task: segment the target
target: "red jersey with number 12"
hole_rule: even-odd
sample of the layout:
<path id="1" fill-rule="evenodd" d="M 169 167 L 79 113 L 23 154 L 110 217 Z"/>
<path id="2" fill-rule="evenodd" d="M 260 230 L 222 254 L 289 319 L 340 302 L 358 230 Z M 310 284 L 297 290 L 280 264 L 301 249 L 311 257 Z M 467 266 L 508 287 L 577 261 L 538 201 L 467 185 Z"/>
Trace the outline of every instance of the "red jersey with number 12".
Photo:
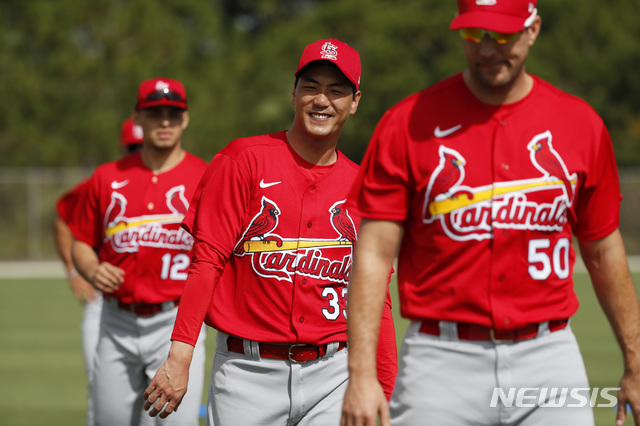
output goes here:
<path id="1" fill-rule="evenodd" d="M 158 303 L 178 299 L 182 292 L 190 264 L 193 237 L 180 226 L 199 181 L 206 167 L 206 161 L 188 153 L 180 163 L 170 170 L 157 175 L 146 167 L 139 152 L 115 162 L 111 162 L 98 167 L 90 179 L 86 193 L 76 212 L 70 227 L 75 237 L 97 250 L 100 260 L 108 262 L 125 270 L 125 280 L 118 290 L 109 294 L 126 303 Z"/>

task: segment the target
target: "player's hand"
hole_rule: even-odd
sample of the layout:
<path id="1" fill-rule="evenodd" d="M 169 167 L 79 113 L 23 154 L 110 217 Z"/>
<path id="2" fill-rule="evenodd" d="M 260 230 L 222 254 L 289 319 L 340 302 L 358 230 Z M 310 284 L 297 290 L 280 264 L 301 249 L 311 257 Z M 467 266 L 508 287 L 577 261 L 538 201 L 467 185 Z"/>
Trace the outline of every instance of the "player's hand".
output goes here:
<path id="1" fill-rule="evenodd" d="M 96 269 L 91 282 L 94 287 L 107 293 L 111 293 L 117 290 L 124 281 L 125 271 L 122 269 L 107 262 L 101 262 Z"/>
<path id="2" fill-rule="evenodd" d="M 627 404 L 629 405 L 634 421 L 635 426 L 640 426 L 640 372 L 636 370 L 635 374 L 631 372 L 626 372 L 623 376 L 620 383 L 620 390 L 618 394 L 618 407 L 616 419 L 616 425 L 623 425 L 626 420 L 627 410 Z"/>
<path id="3" fill-rule="evenodd" d="M 99 293 L 97 292 L 95 287 L 84 279 L 81 275 L 77 274 L 69 279 L 69 284 L 74 295 L 77 300 L 82 304 L 95 301 L 99 297 Z"/>
<path id="4" fill-rule="evenodd" d="M 390 422 L 388 402 L 377 377 L 373 376 L 372 378 L 368 379 L 353 380 L 350 378 L 348 387 L 343 401 L 341 426 L 376 426 L 379 415 L 381 426 L 391 426 Z"/>
<path id="5" fill-rule="evenodd" d="M 193 355 L 193 346 L 177 341 L 173 341 L 169 355 L 167 359 L 157 372 L 150 384 L 143 394 L 144 404 L 144 409 L 149 411 L 149 415 L 153 417 L 158 416 L 164 419 L 172 413 L 177 410 L 187 390 L 190 362 Z"/>

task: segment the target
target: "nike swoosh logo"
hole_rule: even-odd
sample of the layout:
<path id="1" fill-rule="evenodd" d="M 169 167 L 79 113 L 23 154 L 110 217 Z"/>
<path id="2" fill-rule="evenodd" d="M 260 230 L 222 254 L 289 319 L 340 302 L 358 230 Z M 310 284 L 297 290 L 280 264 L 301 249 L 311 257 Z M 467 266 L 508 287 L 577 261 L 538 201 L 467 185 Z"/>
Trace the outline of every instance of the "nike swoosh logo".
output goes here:
<path id="1" fill-rule="evenodd" d="M 455 132 L 461 128 L 462 126 L 460 123 L 459 125 L 443 130 L 440 129 L 440 126 L 437 126 L 434 130 L 434 136 L 437 138 L 443 138 Z"/>
<path id="2" fill-rule="evenodd" d="M 264 180 L 263 178 L 259 184 L 260 188 L 267 188 L 281 183 L 280 181 L 276 182 L 265 183 Z"/>
<path id="3" fill-rule="evenodd" d="M 111 188 L 113 189 L 117 189 L 121 188 L 125 186 L 129 183 L 129 179 L 127 179 L 121 182 L 113 181 L 111 184 Z"/>

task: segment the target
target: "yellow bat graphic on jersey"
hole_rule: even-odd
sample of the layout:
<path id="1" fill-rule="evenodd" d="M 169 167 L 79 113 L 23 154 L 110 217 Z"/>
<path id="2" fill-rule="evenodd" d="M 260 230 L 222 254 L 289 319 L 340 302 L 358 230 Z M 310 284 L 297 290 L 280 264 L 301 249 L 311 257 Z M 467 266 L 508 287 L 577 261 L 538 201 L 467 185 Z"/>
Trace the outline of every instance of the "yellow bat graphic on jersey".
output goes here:
<path id="1" fill-rule="evenodd" d="M 429 211 L 433 217 L 446 214 L 458 209 L 480 202 L 487 200 L 499 195 L 522 191 L 533 188 L 554 185 L 564 185 L 564 180 L 555 180 L 551 181 L 540 181 L 523 184 L 519 184 L 508 186 L 498 187 L 473 193 L 473 198 L 469 198 L 469 195 L 463 193 L 456 197 L 432 202 L 429 206 Z M 578 179 L 574 179 L 569 182 L 574 185 Z"/>
<path id="2" fill-rule="evenodd" d="M 279 241 L 269 240 L 262 241 L 258 240 L 252 240 L 244 243 L 244 251 L 247 253 L 272 252 L 279 251 L 289 251 L 306 248 L 327 247 L 349 246 L 353 244 L 349 241 L 329 240 L 315 240 L 317 241 L 305 240 L 300 241 L 298 240 L 283 240 L 278 247 Z"/>
<path id="3" fill-rule="evenodd" d="M 183 215 L 177 215 L 173 214 L 171 215 L 162 215 L 145 218 L 135 221 L 127 223 L 125 222 L 121 222 L 116 225 L 106 228 L 105 232 L 105 236 L 109 237 L 130 228 L 138 227 L 152 223 L 162 222 L 165 223 L 180 223 L 184 217 Z"/>

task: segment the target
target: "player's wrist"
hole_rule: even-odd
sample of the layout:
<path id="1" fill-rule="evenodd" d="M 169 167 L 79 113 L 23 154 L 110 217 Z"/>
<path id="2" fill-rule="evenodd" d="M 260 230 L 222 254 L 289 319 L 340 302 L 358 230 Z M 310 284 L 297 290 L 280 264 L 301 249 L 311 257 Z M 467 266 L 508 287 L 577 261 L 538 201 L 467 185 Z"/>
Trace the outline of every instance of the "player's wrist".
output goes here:
<path id="1" fill-rule="evenodd" d="M 363 364 L 353 362 L 349 362 L 349 373 L 350 379 L 361 380 L 365 381 L 372 380 L 377 380 L 377 371 L 375 361 L 372 365 L 371 363 Z"/>
<path id="2" fill-rule="evenodd" d="M 72 280 L 74 278 L 79 275 L 79 273 L 75 267 L 73 267 L 67 271 L 67 276 L 68 280 Z"/>
<path id="3" fill-rule="evenodd" d="M 172 340 L 172 342 L 169 353 L 168 358 L 172 360 L 177 362 L 190 364 L 193 354 L 194 350 L 194 346 L 184 342 L 177 340 Z"/>

